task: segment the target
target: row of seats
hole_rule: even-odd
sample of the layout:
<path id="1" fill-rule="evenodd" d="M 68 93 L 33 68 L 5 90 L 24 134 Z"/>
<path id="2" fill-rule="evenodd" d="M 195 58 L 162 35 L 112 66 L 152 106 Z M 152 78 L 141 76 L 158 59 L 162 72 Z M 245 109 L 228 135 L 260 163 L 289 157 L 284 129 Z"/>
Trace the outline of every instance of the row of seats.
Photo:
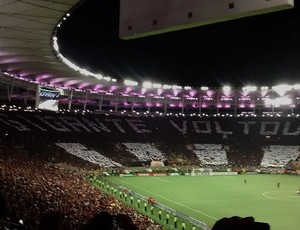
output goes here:
<path id="1" fill-rule="evenodd" d="M 78 157 L 89 162 L 93 163 L 102 167 L 121 167 L 122 165 L 120 163 L 113 161 L 105 156 L 94 150 L 90 150 L 86 148 L 86 147 L 79 143 L 56 143 L 56 145 L 64 149 L 69 153 Z"/>
<path id="2" fill-rule="evenodd" d="M 276 145 L 270 145 L 270 147 L 265 149 L 261 164 L 262 167 L 284 167 L 288 162 L 292 160 L 296 160 L 299 156 L 300 154 L 299 150 L 299 146 L 294 146 Z"/>
<path id="3" fill-rule="evenodd" d="M 284 167 L 289 161 L 294 160 L 298 158 L 300 154 L 299 150 L 299 146 L 270 145 L 270 147 L 265 149 L 263 155 L 260 165 L 262 167 Z M 102 167 L 120 167 L 123 165 L 119 162 L 116 162 L 94 150 L 89 150 L 83 145 L 79 143 L 56 143 L 56 145 L 64 149 L 69 153 L 89 162 L 93 163 Z M 198 158 L 202 165 L 211 166 L 228 165 L 227 152 L 223 148 L 222 144 L 194 144 L 193 152 Z M 166 158 L 162 152 L 156 148 L 153 144 L 147 143 L 122 143 L 125 147 L 127 151 L 134 155 L 138 160 L 138 161 L 165 160 Z"/>
<path id="4" fill-rule="evenodd" d="M 137 157 L 139 161 L 159 160 L 165 160 L 165 157 L 161 151 L 160 151 L 154 146 L 149 143 L 123 143 L 123 144 L 129 152 Z"/>
<path id="5" fill-rule="evenodd" d="M 226 152 L 226 151 L 222 149 L 222 145 L 220 144 L 194 144 L 195 150 L 192 151 L 196 154 L 196 155 L 203 165 L 227 165 L 228 163 Z"/>

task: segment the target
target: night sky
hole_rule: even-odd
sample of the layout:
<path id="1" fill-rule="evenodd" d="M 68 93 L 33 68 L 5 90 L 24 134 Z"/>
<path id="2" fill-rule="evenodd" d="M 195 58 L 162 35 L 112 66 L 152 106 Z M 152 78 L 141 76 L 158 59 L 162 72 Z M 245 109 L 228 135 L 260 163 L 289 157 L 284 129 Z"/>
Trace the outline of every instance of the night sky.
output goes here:
<path id="1" fill-rule="evenodd" d="M 260 86 L 270 86 L 283 83 L 290 84 L 300 83 L 300 9 L 299 0 L 295 0 L 295 9 L 288 10 L 256 16 L 189 29 L 126 41 L 118 38 L 119 10 L 119 0 L 88 0 L 77 8 L 57 33 L 61 53 L 83 68 L 119 79 L 129 79 L 139 81 L 150 81 L 154 83 L 173 84 L 192 86 L 204 86 L 217 87 L 229 84 L 236 87 L 252 84 Z"/>

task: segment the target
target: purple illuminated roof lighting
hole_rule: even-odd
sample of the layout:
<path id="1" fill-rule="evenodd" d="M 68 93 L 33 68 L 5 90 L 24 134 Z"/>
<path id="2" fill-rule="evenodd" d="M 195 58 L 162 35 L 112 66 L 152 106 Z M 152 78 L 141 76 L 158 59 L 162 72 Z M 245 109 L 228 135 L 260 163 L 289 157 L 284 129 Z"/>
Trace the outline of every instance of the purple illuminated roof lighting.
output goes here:
<path id="1" fill-rule="evenodd" d="M 212 95 L 213 97 L 214 91 L 209 90 L 206 92 L 207 96 L 211 97 Z"/>

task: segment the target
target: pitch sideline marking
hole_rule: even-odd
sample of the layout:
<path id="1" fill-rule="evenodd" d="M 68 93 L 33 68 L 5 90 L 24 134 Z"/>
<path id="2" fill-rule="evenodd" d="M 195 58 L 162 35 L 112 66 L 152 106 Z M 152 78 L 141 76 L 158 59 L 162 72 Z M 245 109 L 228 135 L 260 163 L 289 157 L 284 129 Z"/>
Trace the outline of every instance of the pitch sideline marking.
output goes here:
<path id="1" fill-rule="evenodd" d="M 138 186 L 133 185 L 127 182 L 119 180 L 120 179 L 116 179 L 124 183 L 131 185 L 133 187 L 135 187 L 139 189 L 149 193 L 166 200 L 170 202 L 174 203 L 185 208 L 200 214 L 208 217 L 214 220 L 218 220 L 218 218 L 214 217 L 202 212 L 195 209 L 189 207 L 177 202 L 167 198 L 159 195 L 157 194 L 142 188 Z"/>
<path id="2" fill-rule="evenodd" d="M 265 199 L 263 198 L 259 198 L 245 199 L 241 198 L 239 199 L 221 199 L 217 200 L 219 199 L 211 200 L 205 200 L 189 201 L 182 201 L 180 202 L 189 203 L 198 203 L 213 202 L 224 202 L 239 201 L 257 200 Z"/>

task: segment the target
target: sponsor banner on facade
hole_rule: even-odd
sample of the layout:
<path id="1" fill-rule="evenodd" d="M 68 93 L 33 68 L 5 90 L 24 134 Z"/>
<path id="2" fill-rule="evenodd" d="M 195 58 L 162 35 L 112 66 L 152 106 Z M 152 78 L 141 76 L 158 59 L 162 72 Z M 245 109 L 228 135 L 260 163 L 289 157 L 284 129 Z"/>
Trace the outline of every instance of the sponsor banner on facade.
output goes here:
<path id="1" fill-rule="evenodd" d="M 137 173 L 136 176 L 166 176 L 169 174 L 165 173 Z"/>
<path id="2" fill-rule="evenodd" d="M 166 176 L 169 174 L 165 173 L 150 173 L 150 176 Z"/>
<path id="3" fill-rule="evenodd" d="M 137 173 L 136 176 L 150 176 L 149 173 Z"/>
<path id="4" fill-rule="evenodd" d="M 37 102 L 37 107 L 40 109 L 54 111 L 58 111 L 58 99 L 60 95 L 60 91 L 56 89 L 47 88 L 43 87 L 39 87 L 39 89 L 37 93 L 36 104 Z"/>
<path id="5" fill-rule="evenodd" d="M 235 172 L 211 172 L 210 175 L 215 176 L 222 175 L 220 176 L 225 175 L 225 176 L 228 175 L 236 175 L 239 173 Z"/>

